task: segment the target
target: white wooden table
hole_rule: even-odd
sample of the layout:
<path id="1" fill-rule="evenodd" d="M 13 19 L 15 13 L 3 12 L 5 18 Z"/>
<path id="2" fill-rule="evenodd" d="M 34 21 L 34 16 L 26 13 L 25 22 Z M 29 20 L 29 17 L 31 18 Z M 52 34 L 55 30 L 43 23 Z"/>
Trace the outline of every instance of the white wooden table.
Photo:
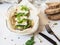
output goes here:
<path id="1" fill-rule="evenodd" d="M 12 4 L 0 4 L 0 45 L 24 45 L 27 40 L 29 40 L 32 35 L 21 36 L 20 34 L 15 33 L 8 30 L 6 26 L 6 13 L 8 9 Z M 35 44 L 33 45 L 53 45 L 41 36 L 38 34 L 36 34 L 35 39 Z M 49 24 L 52 29 L 56 35 L 60 38 L 60 21 L 58 21 L 57 20 L 58 25 L 55 25 L 53 28 L 53 24 L 57 21 L 54 22 L 54 20 L 52 23 L 52 20 L 50 24 Z M 58 45 L 60 45 L 60 44 L 54 36 L 47 33 L 46 29 L 43 30 L 45 31 L 41 32 L 45 34 L 57 42 Z M 40 40 L 36 37 L 39 37 L 42 41 L 41 43 Z"/>

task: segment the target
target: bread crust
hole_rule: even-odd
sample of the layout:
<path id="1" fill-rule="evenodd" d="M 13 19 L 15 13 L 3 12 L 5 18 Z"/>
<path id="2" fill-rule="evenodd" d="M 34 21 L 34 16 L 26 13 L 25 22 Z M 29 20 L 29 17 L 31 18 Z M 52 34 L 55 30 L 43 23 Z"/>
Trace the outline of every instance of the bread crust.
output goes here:
<path id="1" fill-rule="evenodd" d="M 57 9 L 47 9 L 45 10 L 45 14 L 53 14 L 60 13 L 60 8 L 55 8 Z"/>
<path id="2" fill-rule="evenodd" d="M 47 4 L 49 9 L 59 8 L 60 6 L 60 2 L 55 2 L 53 3 L 45 3 Z"/>
<path id="3" fill-rule="evenodd" d="M 53 20 L 60 20 L 60 13 L 52 15 L 47 15 L 48 19 Z"/>

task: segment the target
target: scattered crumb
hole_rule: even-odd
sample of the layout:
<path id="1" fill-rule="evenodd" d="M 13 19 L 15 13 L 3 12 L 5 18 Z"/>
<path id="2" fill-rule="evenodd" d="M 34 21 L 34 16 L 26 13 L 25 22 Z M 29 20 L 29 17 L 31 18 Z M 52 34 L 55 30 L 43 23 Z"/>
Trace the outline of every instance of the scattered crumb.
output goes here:
<path id="1" fill-rule="evenodd" d="M 47 23 L 52 23 L 50 21 Z"/>
<path id="2" fill-rule="evenodd" d="M 42 41 L 39 37 L 40 42 L 42 42 Z"/>
<path id="3" fill-rule="evenodd" d="M 3 39 L 8 39 L 6 37 Z"/>
<path id="4" fill-rule="evenodd" d="M 13 41 L 13 39 L 10 40 Z"/>
<path id="5" fill-rule="evenodd" d="M 15 43 L 15 45 L 16 45 L 16 44 Z"/>
<path id="6" fill-rule="evenodd" d="M 41 43 L 43 41 L 41 39 L 37 37 L 38 38 Z"/>
<path id="7" fill-rule="evenodd" d="M 52 25 L 57 25 L 59 23 L 55 23 Z"/>
<path id="8" fill-rule="evenodd" d="M 20 37 L 17 38 L 20 39 Z"/>

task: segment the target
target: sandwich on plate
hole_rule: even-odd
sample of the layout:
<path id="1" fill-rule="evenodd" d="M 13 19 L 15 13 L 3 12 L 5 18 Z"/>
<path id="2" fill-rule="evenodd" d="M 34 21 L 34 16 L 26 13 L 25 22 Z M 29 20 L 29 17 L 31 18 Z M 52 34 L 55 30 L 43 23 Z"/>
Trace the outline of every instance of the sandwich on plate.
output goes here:
<path id="1" fill-rule="evenodd" d="M 38 27 L 39 21 L 38 12 L 36 7 L 35 7 L 30 3 L 26 0 L 27 1 L 22 0 L 20 4 L 15 5 L 9 8 L 8 12 L 7 23 L 8 27 L 11 31 L 19 33 L 23 35 L 27 34 L 31 34 L 35 32 L 35 30 L 36 32 Z"/>

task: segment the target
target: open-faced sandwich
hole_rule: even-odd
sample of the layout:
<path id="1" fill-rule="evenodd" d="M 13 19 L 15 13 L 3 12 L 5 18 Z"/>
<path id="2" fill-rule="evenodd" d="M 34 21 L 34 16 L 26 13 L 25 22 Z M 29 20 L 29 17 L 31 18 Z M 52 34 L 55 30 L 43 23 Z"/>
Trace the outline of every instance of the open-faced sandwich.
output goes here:
<path id="1" fill-rule="evenodd" d="M 17 32 L 21 34 L 29 34 L 33 33 L 37 30 L 38 26 L 38 20 L 39 22 L 38 13 L 33 9 L 35 8 L 32 8 L 25 4 L 26 5 L 22 4 L 21 5 L 19 4 L 14 6 L 8 10 L 8 17 L 7 22 L 8 26 L 11 31 Z M 23 2 L 22 1 L 22 3 L 23 3 Z M 25 3 L 26 3 L 26 2 L 25 1 Z M 29 4 L 30 4 L 30 3 L 29 2 Z M 35 13 L 36 13 L 36 14 L 35 15 Z"/>
<path id="2" fill-rule="evenodd" d="M 16 10 L 12 16 L 10 16 L 10 19 L 9 19 L 13 29 L 18 30 L 24 31 L 23 30 L 28 28 L 32 28 L 34 24 L 33 20 L 29 19 L 30 13 L 30 11 L 28 7 L 23 5 L 21 5 L 18 10 L 17 8 Z"/>

